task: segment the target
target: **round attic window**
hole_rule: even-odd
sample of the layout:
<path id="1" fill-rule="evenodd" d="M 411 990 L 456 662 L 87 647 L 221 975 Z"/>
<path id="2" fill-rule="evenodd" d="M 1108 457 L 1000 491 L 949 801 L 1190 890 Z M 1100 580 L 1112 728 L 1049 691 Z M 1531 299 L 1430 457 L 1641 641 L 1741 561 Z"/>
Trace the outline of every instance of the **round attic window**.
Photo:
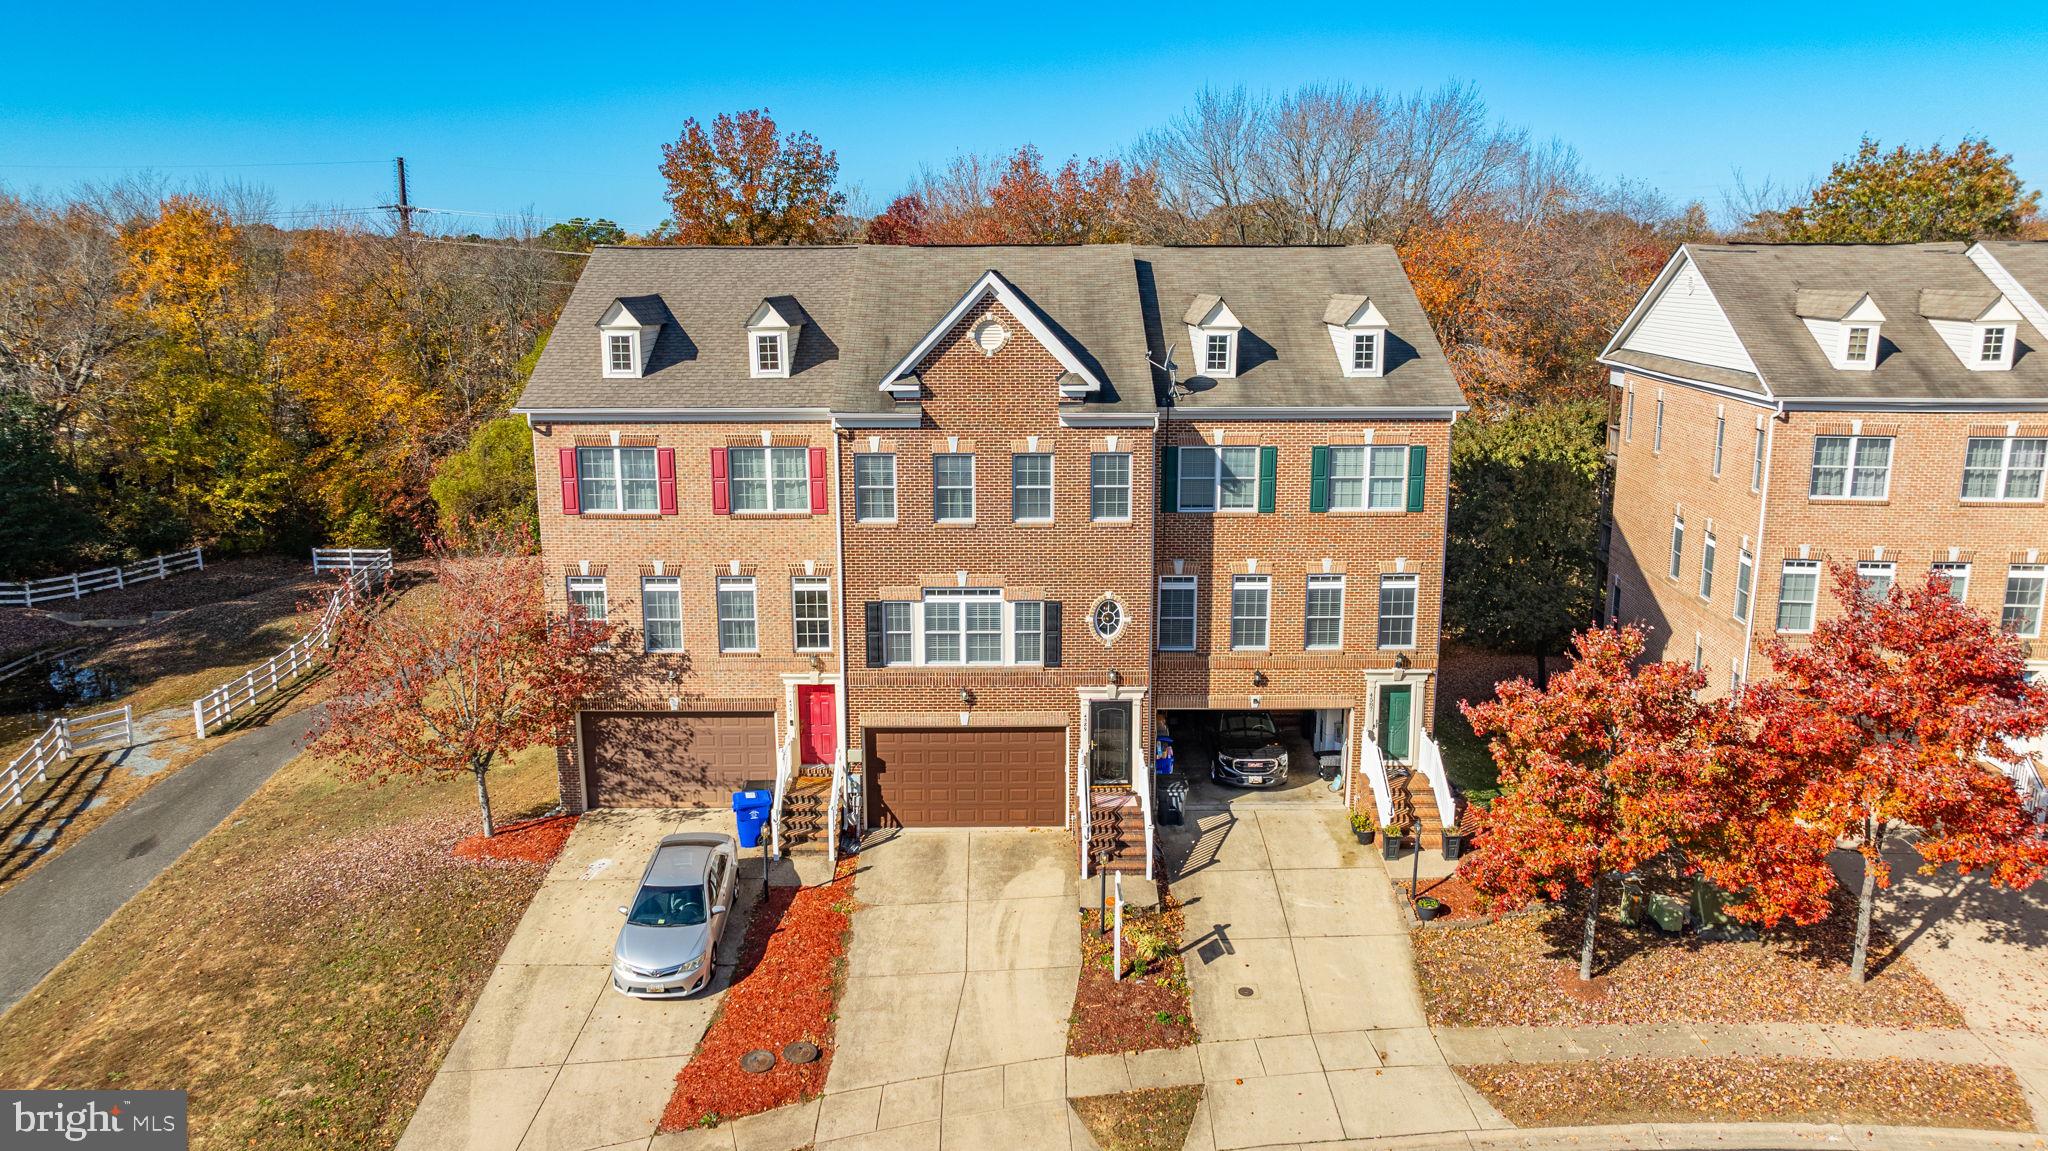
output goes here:
<path id="1" fill-rule="evenodd" d="M 971 336 L 976 346 L 982 350 L 985 356 L 993 356 L 1007 341 L 1009 333 L 1001 323 L 991 318 L 983 320 L 972 329 Z"/>

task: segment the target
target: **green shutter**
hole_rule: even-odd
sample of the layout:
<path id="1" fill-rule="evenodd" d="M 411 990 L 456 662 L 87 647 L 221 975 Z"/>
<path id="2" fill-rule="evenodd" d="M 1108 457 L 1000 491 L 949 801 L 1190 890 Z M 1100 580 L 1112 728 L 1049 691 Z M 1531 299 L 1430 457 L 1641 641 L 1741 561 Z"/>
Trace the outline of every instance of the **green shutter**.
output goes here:
<path id="1" fill-rule="evenodd" d="M 1330 449 L 1326 446 L 1313 446 L 1311 453 L 1311 489 L 1309 510 L 1314 513 L 1328 512 L 1329 506 Z"/>
<path id="2" fill-rule="evenodd" d="M 1258 492 L 1258 510 L 1262 513 L 1270 513 L 1275 510 L 1277 490 L 1277 446 L 1262 446 L 1259 450 L 1260 470 Z"/>
<path id="3" fill-rule="evenodd" d="M 1408 472 L 1407 510 L 1411 512 L 1423 511 L 1427 462 L 1427 449 L 1425 445 L 1410 445 L 1409 467 Z"/>
<path id="4" fill-rule="evenodd" d="M 1161 511 L 1168 512 L 1177 511 L 1177 489 L 1179 448 L 1167 445 L 1162 451 L 1159 472 L 1159 506 Z"/>

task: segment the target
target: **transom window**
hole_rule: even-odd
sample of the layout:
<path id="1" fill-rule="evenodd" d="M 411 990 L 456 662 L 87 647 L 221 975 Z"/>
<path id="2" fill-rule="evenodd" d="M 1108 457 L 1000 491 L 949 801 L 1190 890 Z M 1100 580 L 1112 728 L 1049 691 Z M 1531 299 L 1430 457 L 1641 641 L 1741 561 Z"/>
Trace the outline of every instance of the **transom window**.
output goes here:
<path id="1" fill-rule="evenodd" d="M 809 449 L 802 446 L 728 449 L 728 467 L 731 508 L 735 513 L 806 512 L 810 509 L 808 464 Z"/>
<path id="2" fill-rule="evenodd" d="M 1847 331 L 1844 359 L 1850 362 L 1864 362 L 1869 359 L 1871 330 L 1868 326 L 1852 326 Z"/>
<path id="3" fill-rule="evenodd" d="M 1734 602 L 1734 618 L 1738 621 L 1746 622 L 1750 615 L 1753 584 L 1753 560 L 1748 550 L 1744 549 L 1739 553 Z"/>
<path id="4" fill-rule="evenodd" d="M 1271 582 L 1268 575 L 1245 575 L 1233 577 L 1231 601 L 1231 647 L 1236 650 L 1263 650 L 1269 646 L 1269 629 Z"/>
<path id="5" fill-rule="evenodd" d="M 1813 630 L 1820 564 L 1816 561 L 1788 560 L 1783 565 L 1778 607 L 1777 630 L 1792 633 L 1805 633 Z"/>
<path id="6" fill-rule="evenodd" d="M 1383 649 L 1413 648 L 1415 643 L 1417 605 L 1419 578 L 1411 574 L 1381 576 L 1380 580 L 1377 646 Z"/>
<path id="7" fill-rule="evenodd" d="M 1815 497 L 1863 499 L 1882 499 L 1888 495 L 1889 469 L 1892 452 L 1892 438 L 1881 436 L 1849 436 L 1831 435 L 1815 437 L 1810 494 Z"/>
<path id="8" fill-rule="evenodd" d="M 1404 510 L 1406 506 L 1407 474 L 1409 450 L 1407 445 L 1375 445 L 1371 446 L 1333 446 L 1330 450 L 1330 503 L 1333 510 Z"/>
<path id="9" fill-rule="evenodd" d="M 754 336 L 755 368 L 757 375 L 780 375 L 784 369 L 784 356 L 783 337 L 779 334 L 758 334 Z"/>
<path id="10" fill-rule="evenodd" d="M 862 453 L 854 455 L 855 490 L 855 512 L 857 521 L 894 521 L 896 517 L 896 456 L 886 453 Z"/>
<path id="11" fill-rule="evenodd" d="M 2048 569 L 2037 564 L 2010 567 L 2000 624 L 2005 631 L 2024 638 L 2035 638 L 2041 634 L 2044 588 L 2048 588 Z"/>
<path id="12" fill-rule="evenodd" d="M 1012 517 L 1017 522 L 1045 522 L 1053 519 L 1053 458 L 1050 453 L 1014 454 L 1012 460 Z"/>
<path id="13" fill-rule="evenodd" d="M 1259 453 L 1257 446 L 1218 447 L 1180 447 L 1178 509 L 1182 511 L 1248 511 L 1256 509 Z"/>
<path id="14" fill-rule="evenodd" d="M 2044 464 L 2048 464 L 2048 438 L 1981 437 L 1968 439 L 1963 477 L 1962 495 L 1963 499 L 2000 500 L 2036 500 L 2042 496 Z"/>
<path id="15" fill-rule="evenodd" d="M 1161 576 L 1158 585 L 1158 645 L 1161 651 L 1191 651 L 1195 649 L 1197 637 L 1197 576 Z"/>
<path id="16" fill-rule="evenodd" d="M 683 650 L 680 596 L 680 580 L 675 577 L 649 577 L 642 580 L 643 639 L 646 651 L 650 653 L 678 652 Z"/>
<path id="17" fill-rule="evenodd" d="M 1231 364 L 1230 354 L 1232 338 L 1229 334 L 1213 333 L 1205 337 L 1204 366 L 1205 370 L 1211 372 L 1229 372 Z"/>
<path id="18" fill-rule="evenodd" d="M 614 333 L 608 335 L 606 340 L 607 354 L 607 370 L 610 374 L 619 375 L 633 374 L 635 367 L 634 345 L 635 339 L 631 334 Z"/>
<path id="19" fill-rule="evenodd" d="M 721 652 L 744 653 L 758 651 L 756 587 L 753 577 L 728 577 L 717 580 L 716 593 L 719 643 Z"/>
<path id="20" fill-rule="evenodd" d="M 1896 564 L 1886 561 L 1864 561 L 1858 563 L 1856 567 L 1857 574 L 1867 594 L 1875 598 L 1881 599 L 1887 596 L 1894 582 Z"/>
<path id="21" fill-rule="evenodd" d="M 604 621 L 607 617 L 607 590 L 604 576 L 573 576 L 568 579 L 568 596 L 570 605 L 579 611 L 583 618 L 592 621 Z"/>
<path id="22" fill-rule="evenodd" d="M 831 649 L 831 632 L 829 580 L 824 577 L 796 577 L 792 584 L 794 648 L 798 652 L 823 652 Z"/>
<path id="23" fill-rule="evenodd" d="M 1131 513 L 1131 454 L 1122 452 L 1100 452 L 1091 454 L 1090 469 L 1090 505 L 1091 519 L 1099 521 L 1129 520 Z"/>
<path id="24" fill-rule="evenodd" d="M 656 449 L 651 447 L 587 447 L 577 449 L 578 491 L 581 510 L 585 512 L 653 512 L 659 510 Z"/>
<path id="25" fill-rule="evenodd" d="M 1319 574 L 1308 576 L 1305 598 L 1305 646 L 1311 650 L 1334 650 L 1342 647 L 1345 588 L 1345 576 Z"/>
<path id="26" fill-rule="evenodd" d="M 1932 564 L 1932 572 L 1938 578 L 1944 581 L 1952 598 L 1959 604 L 1967 601 L 1968 586 L 1970 574 L 1970 564 L 1961 562 L 1947 562 Z"/>
<path id="27" fill-rule="evenodd" d="M 937 454 L 933 457 L 934 477 L 934 518 L 940 522 L 971 522 L 975 517 L 974 480 L 974 457 L 971 453 Z"/>
<path id="28" fill-rule="evenodd" d="M 1378 358 L 1378 339 L 1375 333 L 1355 333 L 1353 337 L 1351 363 L 1354 372 L 1372 372 L 1377 370 Z"/>
<path id="29" fill-rule="evenodd" d="M 2008 328 L 1991 326 L 1983 329 L 1980 350 L 1980 363 L 1999 363 L 2003 361 L 2009 333 Z"/>

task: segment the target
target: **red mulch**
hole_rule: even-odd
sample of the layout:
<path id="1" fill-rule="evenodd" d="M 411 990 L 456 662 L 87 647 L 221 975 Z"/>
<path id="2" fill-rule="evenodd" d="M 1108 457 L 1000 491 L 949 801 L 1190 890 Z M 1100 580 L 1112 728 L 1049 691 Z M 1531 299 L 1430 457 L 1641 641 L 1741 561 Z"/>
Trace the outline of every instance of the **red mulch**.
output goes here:
<path id="1" fill-rule="evenodd" d="M 1120 981 L 1113 978 L 1113 938 L 1100 930 L 1100 913 L 1091 910 L 1081 914 L 1082 967 L 1069 1027 L 1068 1055 L 1081 1056 L 1192 1046 L 1200 1037 L 1192 1019 L 1189 987 L 1179 949 L 1183 922 L 1181 908 L 1162 883 L 1160 909 L 1149 913 L 1126 912 L 1123 928 L 1126 977 Z M 1136 970 L 1140 942 L 1149 939 L 1166 950 L 1164 956 L 1141 971 Z"/>
<path id="2" fill-rule="evenodd" d="M 457 858 L 480 861 L 549 864 L 559 855 L 576 824 L 578 815 L 568 814 L 522 821 L 500 827 L 494 836 L 473 835 L 457 841 L 449 851 Z"/>
<path id="3" fill-rule="evenodd" d="M 853 860 L 843 860 L 832 883 L 809 888 L 771 888 L 752 912 L 733 983 L 692 1058 L 680 1072 L 659 1129 L 666 1132 L 709 1126 L 813 1098 L 821 1094 L 830 1067 L 836 1005 L 843 981 L 843 960 L 851 927 Z M 821 1056 L 809 1064 L 791 1064 L 779 1058 L 784 1046 L 802 1039 L 818 1046 Z M 778 1061 L 770 1071 L 755 1075 L 739 1068 L 740 1057 L 757 1048 L 776 1053 Z"/>
<path id="4" fill-rule="evenodd" d="M 1437 898 L 1445 907 L 1429 924 L 1438 925 L 1454 922 L 1469 922 L 1489 920 L 1493 917 L 1485 911 L 1486 901 L 1460 876 L 1454 872 L 1450 875 L 1436 879 L 1423 879 L 1420 884 L 1420 895 Z M 1396 884 L 1397 892 L 1412 901 L 1415 895 L 1408 880 L 1399 880 Z"/>

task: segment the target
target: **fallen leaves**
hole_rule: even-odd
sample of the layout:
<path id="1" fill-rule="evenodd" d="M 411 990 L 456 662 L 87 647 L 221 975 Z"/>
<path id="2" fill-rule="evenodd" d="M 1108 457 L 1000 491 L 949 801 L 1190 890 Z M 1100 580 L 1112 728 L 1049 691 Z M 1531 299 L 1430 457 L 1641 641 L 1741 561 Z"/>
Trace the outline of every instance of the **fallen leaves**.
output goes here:
<path id="1" fill-rule="evenodd" d="M 458 859 L 505 862 L 515 861 L 547 865 L 559 855 L 576 824 L 578 817 L 572 814 L 547 817 L 503 825 L 494 836 L 473 835 L 455 842 L 450 853 Z"/>
<path id="2" fill-rule="evenodd" d="M 1201 1084 L 1135 1090 L 1119 1093 L 1071 1099 L 1071 1106 L 1103 1151 L 1179 1151 L 1185 1144 L 1203 1093 Z"/>
<path id="3" fill-rule="evenodd" d="M 1067 1053 L 1072 1057 L 1190 1046 L 1198 1041 L 1184 967 L 1179 952 L 1182 923 L 1180 907 L 1162 883 L 1160 909 L 1152 912 L 1125 912 L 1123 954 L 1129 974 L 1121 981 L 1113 979 L 1113 938 L 1101 930 L 1099 912 L 1082 913 L 1081 934 L 1082 967 L 1069 1026 Z M 1149 948 L 1153 956 L 1140 972 L 1135 961 Z"/>

